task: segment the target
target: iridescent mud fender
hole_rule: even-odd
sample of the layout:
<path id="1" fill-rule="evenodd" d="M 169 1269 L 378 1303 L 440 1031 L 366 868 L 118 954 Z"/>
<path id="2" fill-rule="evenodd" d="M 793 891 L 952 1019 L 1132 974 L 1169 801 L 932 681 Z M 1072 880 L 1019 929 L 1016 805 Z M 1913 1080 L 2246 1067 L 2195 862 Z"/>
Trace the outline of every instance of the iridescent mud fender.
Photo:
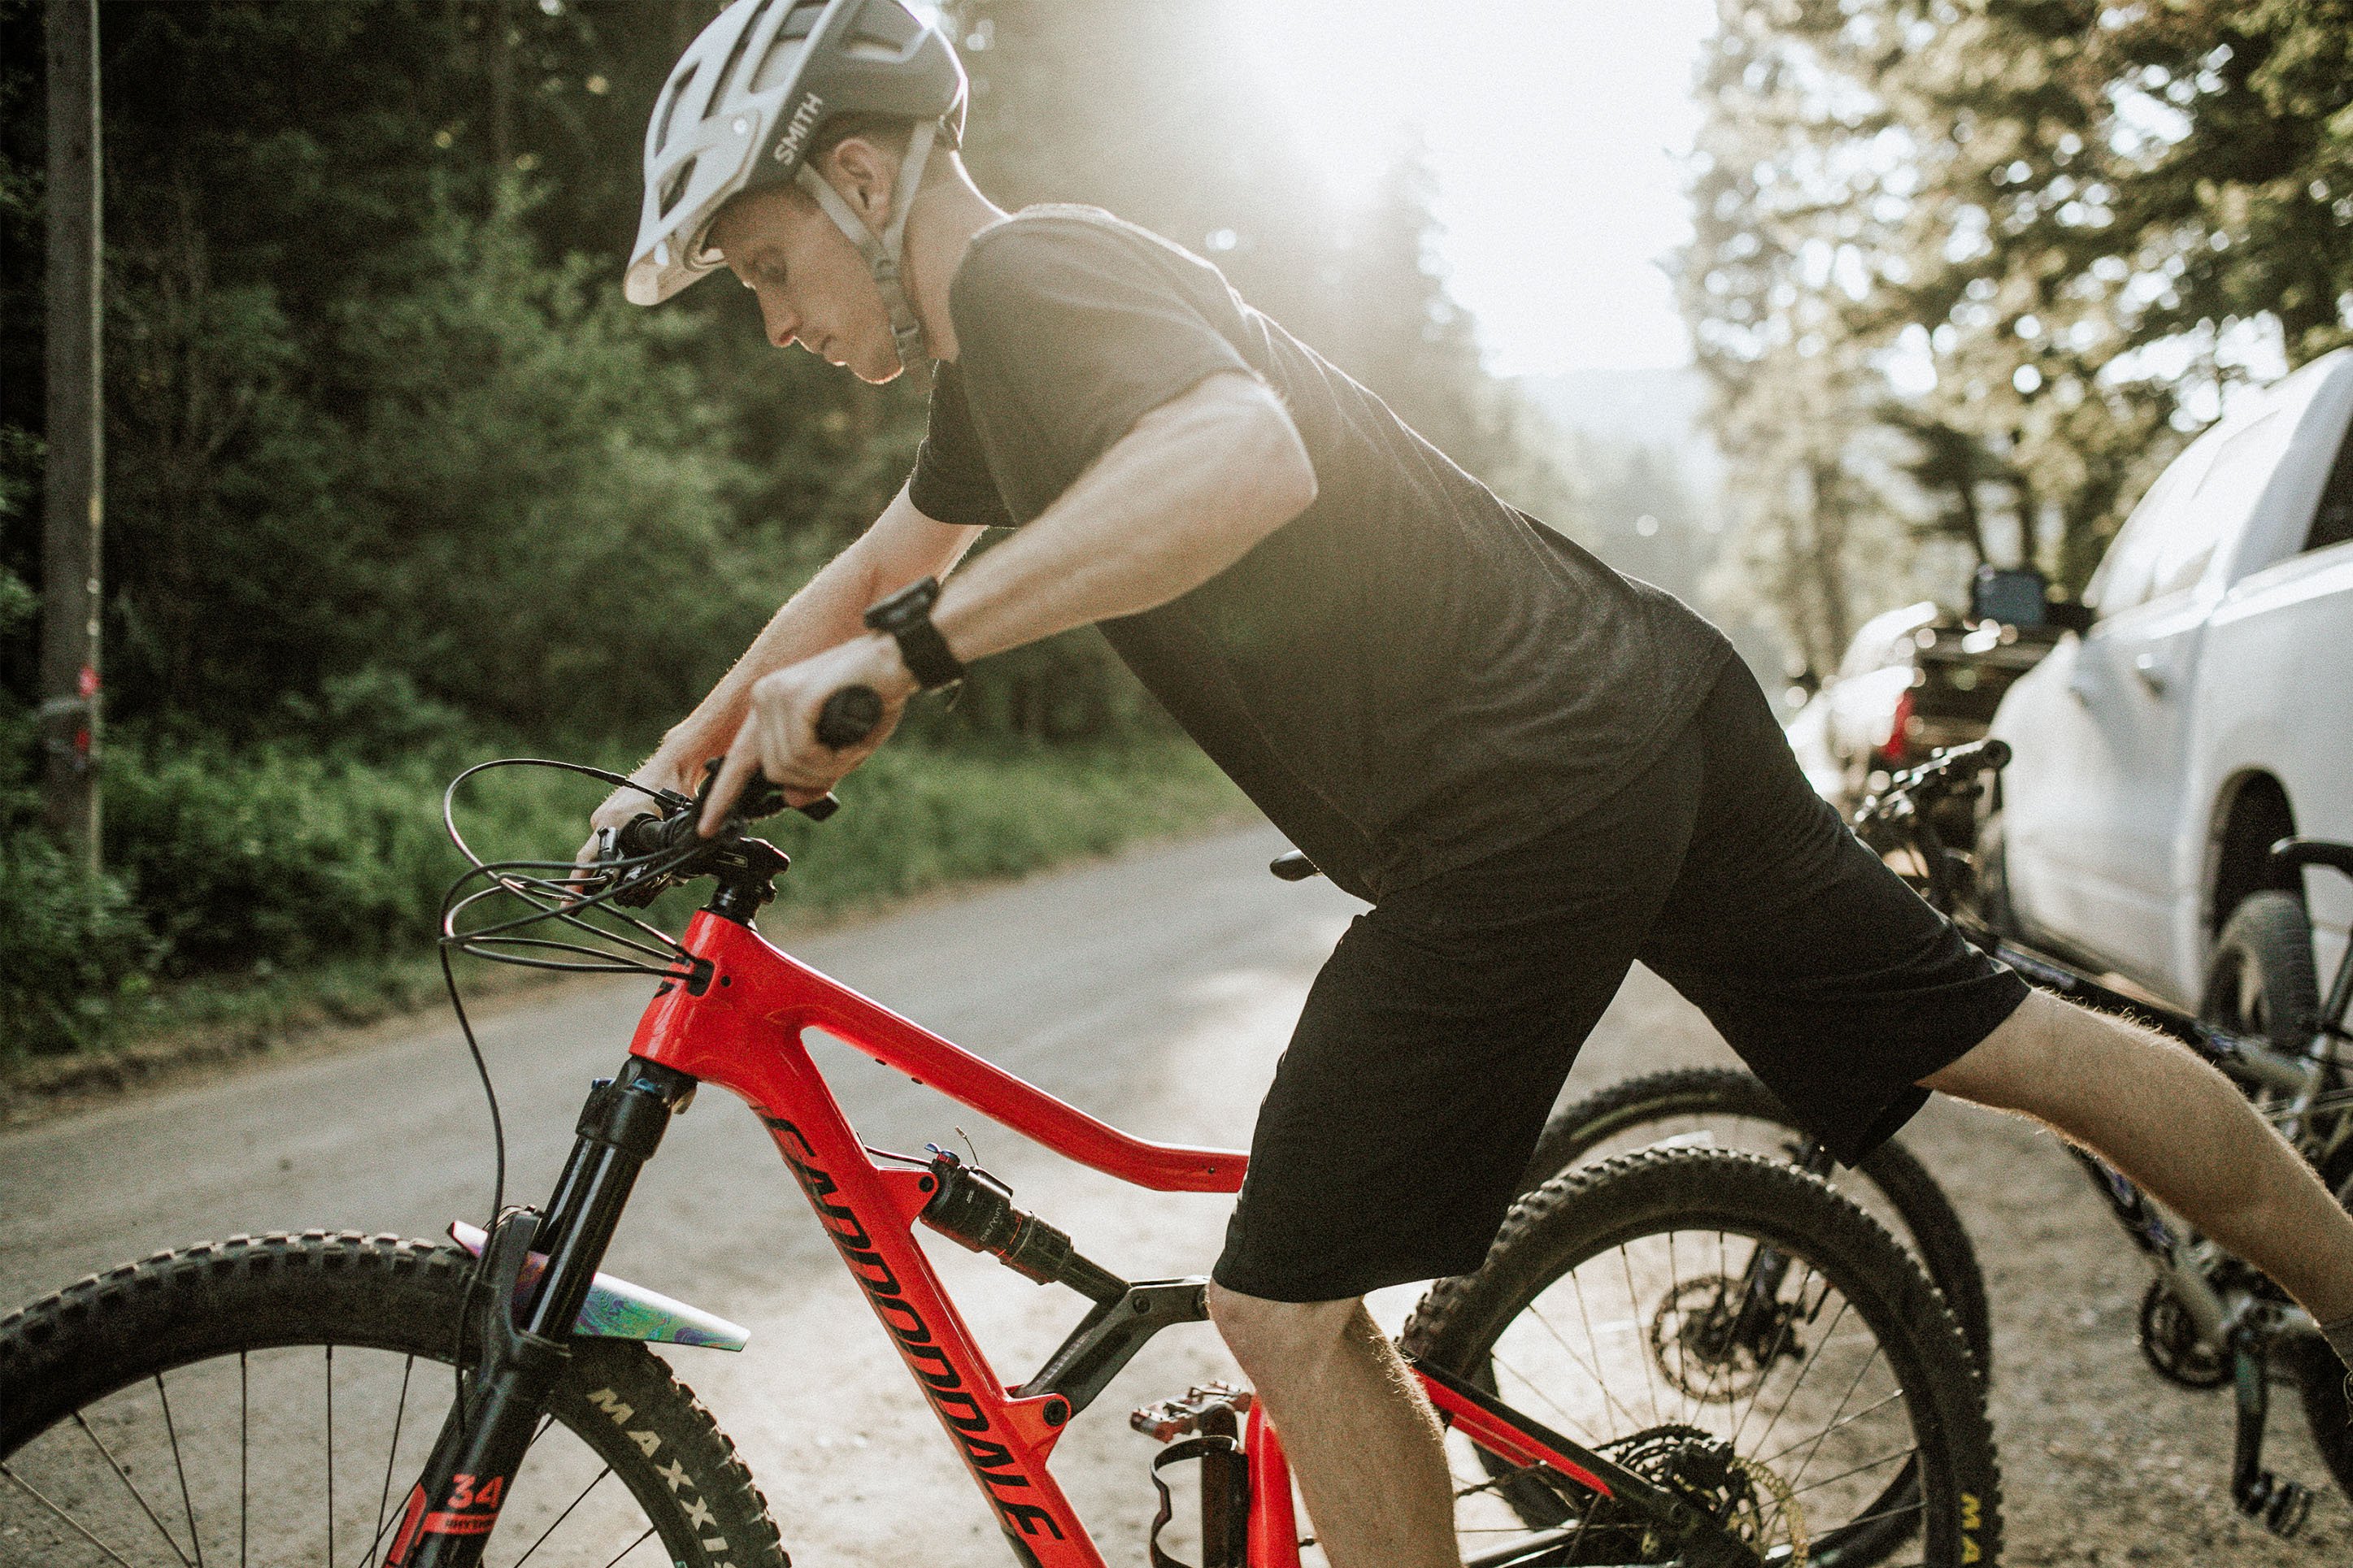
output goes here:
<path id="1" fill-rule="evenodd" d="M 683 1344 L 738 1352 L 748 1342 L 749 1330 L 718 1316 L 640 1286 L 601 1272 L 596 1274 L 574 1323 L 574 1332 L 586 1336 Z M 487 1237 L 483 1229 L 460 1221 L 450 1224 L 448 1234 L 466 1252 L 480 1258 Z M 529 1257 L 520 1276 L 519 1289 L 534 1285 L 547 1263 L 546 1255 L 533 1251 Z"/>

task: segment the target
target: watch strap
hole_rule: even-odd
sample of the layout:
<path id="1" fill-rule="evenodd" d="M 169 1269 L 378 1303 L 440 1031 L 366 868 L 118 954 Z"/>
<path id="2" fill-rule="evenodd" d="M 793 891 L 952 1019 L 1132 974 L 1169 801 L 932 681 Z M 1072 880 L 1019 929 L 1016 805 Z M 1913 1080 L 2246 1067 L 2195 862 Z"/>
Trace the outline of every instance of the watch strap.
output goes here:
<path id="1" fill-rule="evenodd" d="M 930 611 L 941 590 L 936 578 L 928 576 L 877 603 L 865 613 L 864 622 L 870 628 L 893 637 L 907 668 L 925 691 L 956 684 L 965 676 L 965 666 L 956 658 L 930 618 Z"/>

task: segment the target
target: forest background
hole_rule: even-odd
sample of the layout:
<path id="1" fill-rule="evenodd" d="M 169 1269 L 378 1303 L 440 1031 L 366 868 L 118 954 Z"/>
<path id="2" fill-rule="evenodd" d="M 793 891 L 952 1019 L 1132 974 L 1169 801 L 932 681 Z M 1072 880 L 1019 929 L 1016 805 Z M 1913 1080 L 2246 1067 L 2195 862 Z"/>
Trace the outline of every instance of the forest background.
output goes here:
<path id="1" fill-rule="evenodd" d="M 5 0 L 0 21 L 0 1054 L 58 1053 L 208 1017 L 264 1032 L 290 1009 L 362 1017 L 426 992 L 434 911 L 459 862 L 440 834 L 439 790 L 467 763 L 518 751 L 629 767 L 702 692 L 778 603 L 873 516 L 904 477 L 923 426 L 921 398 L 766 346 L 749 295 L 712 284 L 652 313 L 622 303 L 617 274 L 637 219 L 644 116 L 677 53 L 719 7 L 716 0 L 109 0 L 100 10 L 105 147 L 107 454 L 104 884 L 95 896 L 40 830 L 35 788 L 45 88 L 39 5 Z M 944 12 L 974 78 L 967 160 L 1000 202 L 1093 201 L 1212 257 L 1247 296 L 1388 398 L 1409 422 L 1521 506 L 1576 531 L 1583 508 L 1564 440 L 1481 365 L 1473 331 L 1432 265 L 1430 176 L 1405 142 L 1374 199 L 1340 210 L 1289 144 L 1279 111 L 1194 5 L 969 0 Z M 1008 873 L 1240 807 L 1089 630 L 987 662 L 950 711 L 933 707 L 844 790 L 849 807 L 787 879 L 787 908 L 821 912 L 959 878 Z M 472 821 L 495 848 L 567 853 L 595 792 L 508 774 L 476 795 Z M 1660 468 L 1639 510 L 1688 505 Z"/>
<path id="2" fill-rule="evenodd" d="M 291 1009 L 363 1016 L 420 993 L 432 914 L 458 862 L 439 835 L 438 789 L 465 763 L 515 751 L 631 765 L 794 586 L 870 519 L 904 475 L 923 424 L 920 401 L 765 346 L 748 295 L 713 284 L 652 313 L 619 302 L 647 106 L 716 0 L 109 0 L 100 7 L 106 149 L 106 879 L 94 894 L 37 828 L 32 723 L 40 499 L 43 56 L 36 0 L 0 1 L 0 1058 L 71 1051 L 207 1016 L 265 1030 Z M 1694 342 L 1698 400 L 1716 450 L 1699 487 L 1679 471 L 1679 429 L 1623 446 L 1563 435 L 1530 396 L 1590 397 L 1592 384 L 1522 386 L 1493 378 L 1435 261 L 1431 175 L 1405 141 L 1371 200 L 1336 203 L 1220 28 L 1220 0 L 957 0 L 943 12 L 974 77 L 968 161 L 1000 201 L 1095 201 L 1211 257 L 1247 296 L 1368 384 L 1464 467 L 1620 566 L 1777 635 L 1751 639 L 1752 661 L 1810 683 L 1873 611 L 1924 595 L 1956 603 L 1975 563 L 2039 563 L 2072 593 L 2146 484 L 2243 381 L 2269 379 L 2353 339 L 2353 0 L 1723 0 L 1694 83 L 1708 114 L 1689 169 L 1694 238 L 1670 264 Z M 961 877 L 1010 873 L 1238 806 L 1089 631 L 987 662 L 953 710 L 929 710 L 849 785 L 849 808 L 788 878 L 792 908 L 837 910 Z M 473 817 L 497 848 L 562 848 L 589 801 L 577 792 L 512 780 L 480 795 Z"/>

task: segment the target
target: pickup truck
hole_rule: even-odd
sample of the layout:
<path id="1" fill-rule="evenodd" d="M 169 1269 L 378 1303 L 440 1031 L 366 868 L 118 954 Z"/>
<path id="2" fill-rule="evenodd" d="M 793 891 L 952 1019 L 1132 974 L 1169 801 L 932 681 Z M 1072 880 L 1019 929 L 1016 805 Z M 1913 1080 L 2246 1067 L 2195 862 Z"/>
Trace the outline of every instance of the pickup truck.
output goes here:
<path id="1" fill-rule="evenodd" d="M 2112 542 L 2056 647 L 2007 691 L 1990 727 L 2014 752 L 1979 835 L 1983 885 L 2018 931 L 2119 974 L 2178 1005 L 2196 1008 L 2218 937 L 2243 900 L 2274 887 L 2308 900 L 2318 974 L 2332 973 L 2353 910 L 2345 879 L 2313 876 L 2306 889 L 2280 884 L 2264 862 L 2269 846 L 2292 835 L 2353 840 L 2353 350 L 2337 350 L 2238 404 L 2162 472 Z"/>

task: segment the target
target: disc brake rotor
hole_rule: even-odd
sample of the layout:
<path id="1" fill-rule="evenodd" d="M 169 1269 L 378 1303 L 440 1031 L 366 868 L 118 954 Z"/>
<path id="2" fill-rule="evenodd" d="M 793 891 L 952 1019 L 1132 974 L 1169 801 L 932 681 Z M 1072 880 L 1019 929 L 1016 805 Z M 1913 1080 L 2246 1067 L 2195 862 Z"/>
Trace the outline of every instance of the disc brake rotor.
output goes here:
<path id="1" fill-rule="evenodd" d="M 1654 1365 L 1675 1388 L 1703 1404 L 1727 1404 L 1752 1394 L 1763 1382 L 1774 1361 L 1800 1350 L 1789 1330 L 1788 1312 L 1776 1306 L 1764 1324 L 1741 1325 L 1742 1284 L 1740 1280 L 1719 1275 L 1683 1281 L 1664 1296 L 1653 1316 L 1648 1335 Z"/>

